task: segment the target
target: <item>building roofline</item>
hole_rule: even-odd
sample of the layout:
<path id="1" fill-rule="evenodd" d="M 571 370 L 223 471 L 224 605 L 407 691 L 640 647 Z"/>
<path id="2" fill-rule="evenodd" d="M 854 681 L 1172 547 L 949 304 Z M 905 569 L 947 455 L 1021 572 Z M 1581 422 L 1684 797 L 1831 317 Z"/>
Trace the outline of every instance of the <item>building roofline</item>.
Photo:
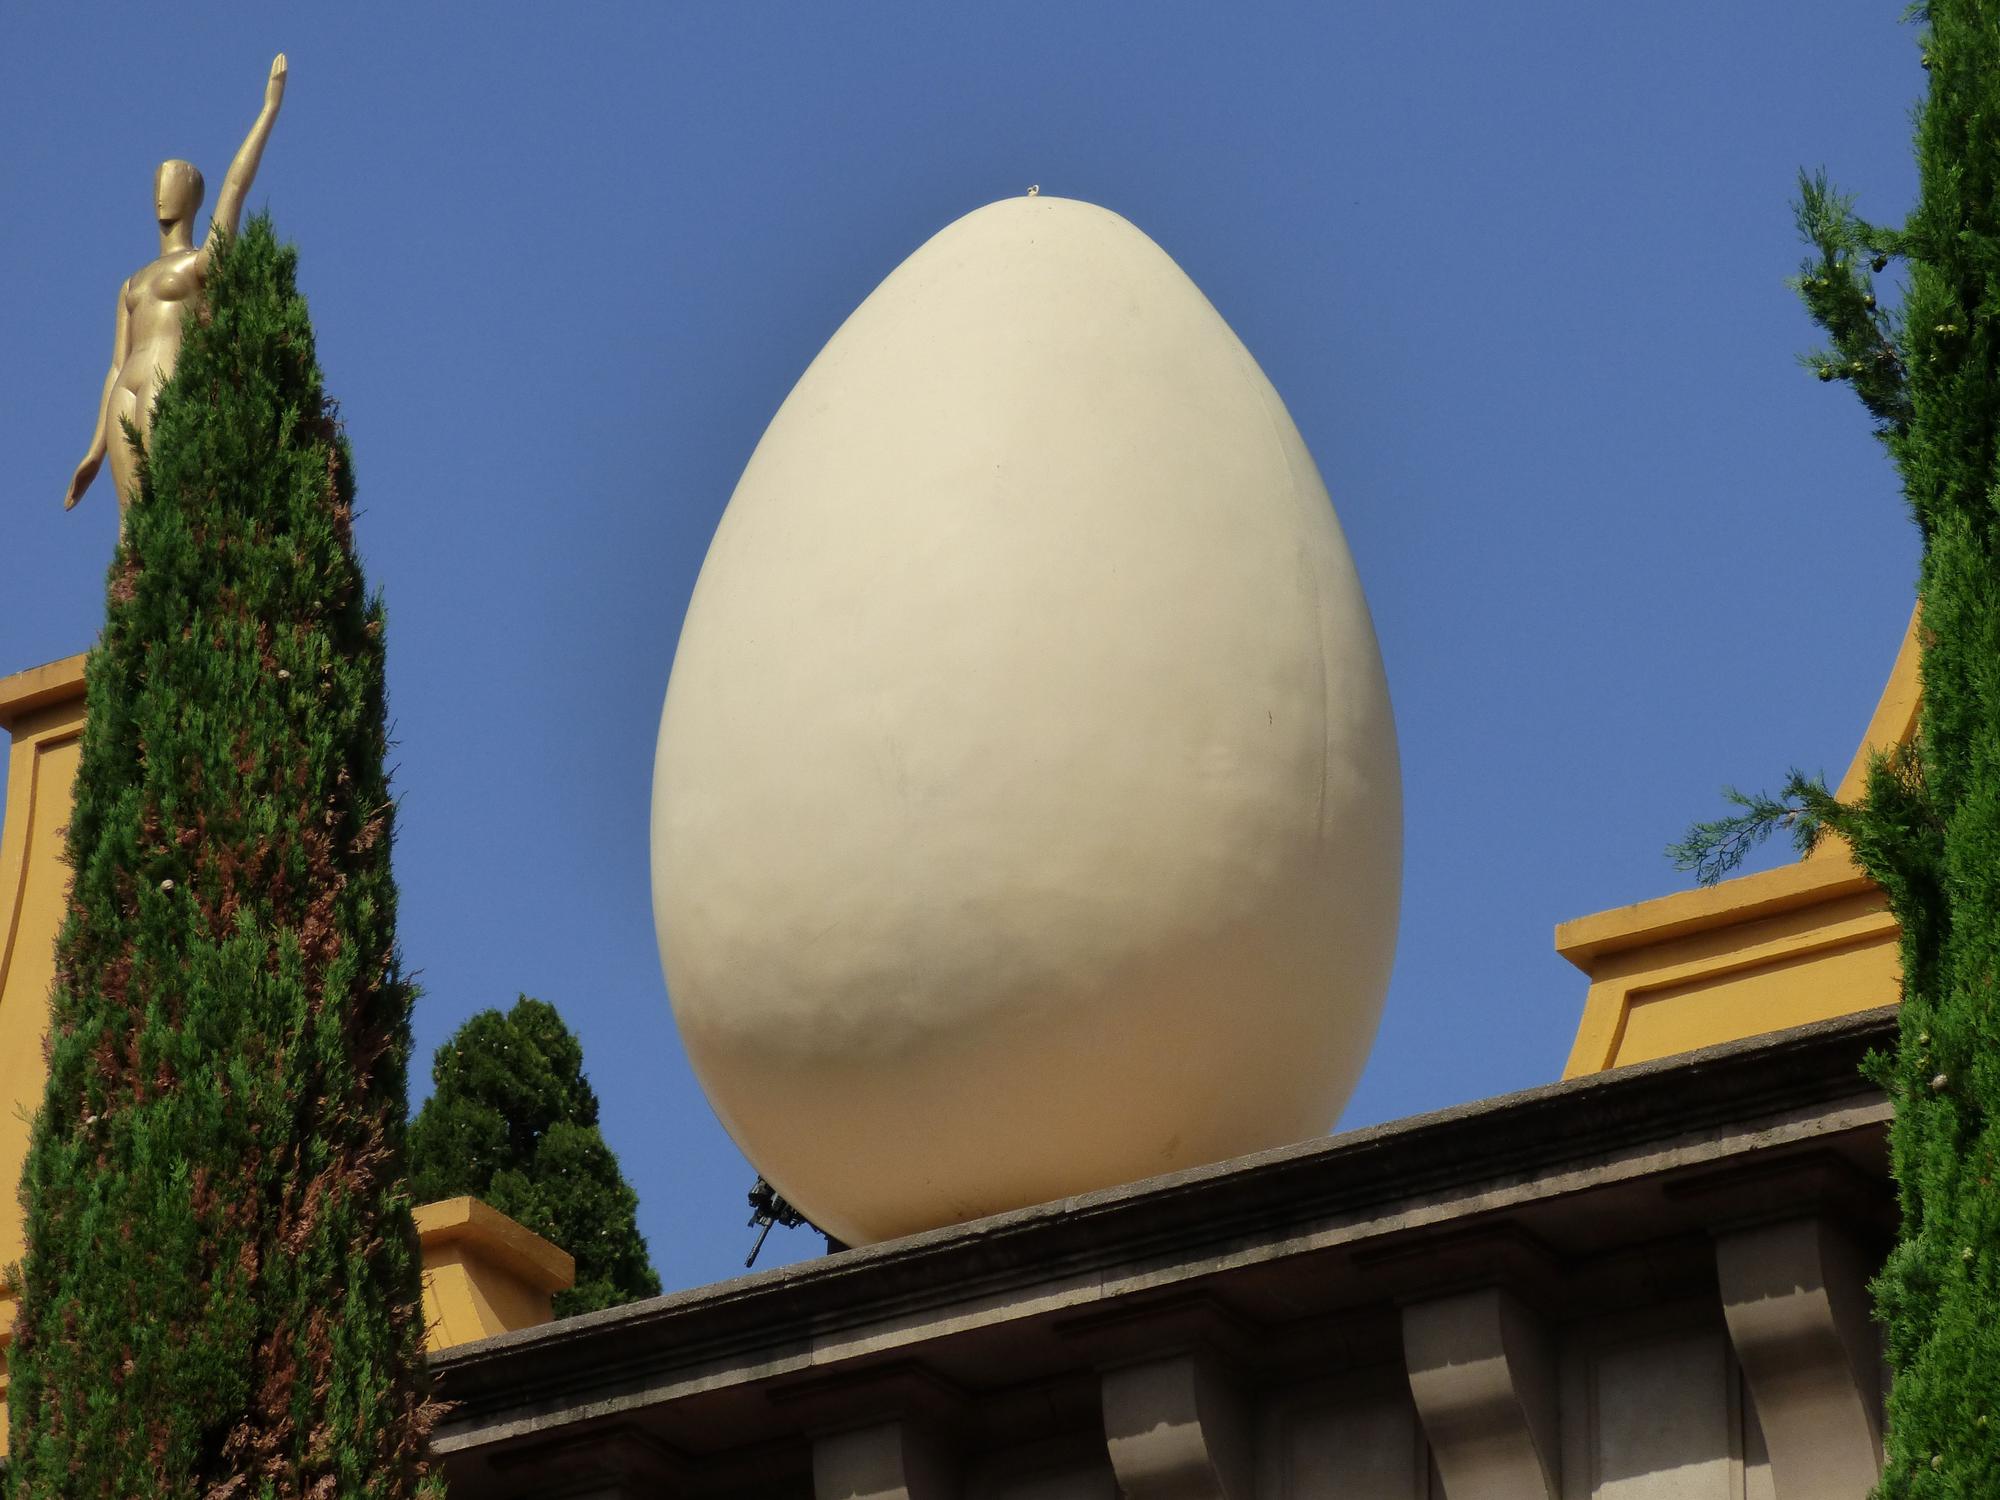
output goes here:
<path id="1" fill-rule="evenodd" d="M 1567 1080 L 1224 1162 L 1034 1206 L 461 1346 L 432 1359 L 438 1396 L 455 1405 L 436 1435 L 443 1452 L 585 1412 L 593 1391 L 632 1390 L 701 1367 L 794 1355 L 844 1328 L 875 1326 L 1112 1268 L 1250 1251 L 1329 1220 L 1379 1217 L 1419 1199 L 1437 1205 L 1438 1221 L 1464 1216 L 1499 1184 L 1545 1179 L 1637 1154 L 1653 1162 L 1665 1146 L 1755 1122 L 1853 1103 L 1885 1110 L 1878 1090 L 1859 1075 L 1862 1056 L 1894 1037 L 1895 1008 L 1886 1007 L 1674 1057 Z"/>

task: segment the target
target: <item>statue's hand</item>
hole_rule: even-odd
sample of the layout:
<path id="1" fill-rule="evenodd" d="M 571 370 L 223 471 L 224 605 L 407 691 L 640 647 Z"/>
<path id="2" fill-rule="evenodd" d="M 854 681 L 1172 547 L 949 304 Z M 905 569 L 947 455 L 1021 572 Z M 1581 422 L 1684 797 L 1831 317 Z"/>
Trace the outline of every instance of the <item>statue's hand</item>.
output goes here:
<path id="1" fill-rule="evenodd" d="M 73 509 L 94 479 L 103 461 L 101 455 L 87 459 L 78 465 L 65 496 L 64 510 Z"/>
<path id="2" fill-rule="evenodd" d="M 288 70 L 286 55 L 279 53 L 272 63 L 266 90 L 266 108 L 276 109 L 280 103 L 284 93 Z"/>

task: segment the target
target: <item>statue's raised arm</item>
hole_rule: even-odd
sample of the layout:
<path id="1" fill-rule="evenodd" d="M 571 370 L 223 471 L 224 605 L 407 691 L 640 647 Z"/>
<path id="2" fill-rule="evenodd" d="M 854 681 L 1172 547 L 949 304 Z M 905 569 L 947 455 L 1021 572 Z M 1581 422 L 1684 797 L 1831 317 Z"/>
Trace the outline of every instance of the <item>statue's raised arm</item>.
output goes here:
<path id="1" fill-rule="evenodd" d="M 227 171 L 207 238 L 198 250 L 193 243 L 193 226 L 205 193 L 201 173 L 187 160 L 164 161 L 155 175 L 155 211 L 160 233 L 160 256 L 131 276 L 120 289 L 113 355 L 89 449 L 74 473 L 65 496 L 65 508 L 76 505 L 108 457 L 122 513 L 133 501 L 138 475 L 138 452 L 149 437 L 155 398 L 172 373 L 180 348 L 183 320 L 190 304 L 201 296 L 219 229 L 226 237 L 237 232 L 242 211 L 283 97 L 288 71 L 286 57 L 280 53 L 271 66 L 262 109 Z M 136 440 L 125 436 L 128 425 Z"/>
<path id="2" fill-rule="evenodd" d="M 283 99 L 288 71 L 287 57 L 281 53 L 273 60 L 267 81 L 264 104 L 226 173 L 217 201 L 209 232 L 201 246 L 204 268 L 211 251 L 216 231 L 232 236 L 239 230 L 242 210 L 261 160 L 262 154 Z"/>

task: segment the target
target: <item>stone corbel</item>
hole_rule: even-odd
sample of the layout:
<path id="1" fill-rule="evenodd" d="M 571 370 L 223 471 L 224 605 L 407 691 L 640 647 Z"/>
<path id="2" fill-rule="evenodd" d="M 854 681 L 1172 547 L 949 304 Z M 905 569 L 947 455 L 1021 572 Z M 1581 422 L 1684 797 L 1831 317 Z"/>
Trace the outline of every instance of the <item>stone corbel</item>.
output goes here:
<path id="1" fill-rule="evenodd" d="M 815 1500 L 954 1500 L 958 1493 L 958 1477 L 947 1445 L 930 1425 L 909 1419 L 896 1419 L 820 1436 L 813 1445 L 813 1475 Z"/>
<path id="2" fill-rule="evenodd" d="M 492 1460 L 496 1471 L 504 1474 L 507 1493 L 530 1493 L 552 1500 L 638 1500 L 682 1492 L 692 1470 L 678 1451 L 634 1425 L 617 1423 L 587 1429 L 566 1441 L 553 1442 Z"/>
<path id="3" fill-rule="evenodd" d="M 1103 1374 L 1103 1413 L 1109 1458 L 1125 1500 L 1253 1500 L 1253 1459 L 1246 1401 L 1217 1360 L 1206 1351 L 1190 1351 L 1113 1368 Z"/>
<path id="4" fill-rule="evenodd" d="M 1558 1402 L 1552 1346 L 1541 1321 L 1515 1298 L 1495 1287 L 1455 1294 L 1406 1306 L 1403 1313 L 1405 1357 L 1412 1396 L 1447 1492 L 1489 1500 L 1558 1500 Z"/>
<path id="5" fill-rule="evenodd" d="M 1868 1265 L 1856 1248 L 1825 1219 L 1806 1217 L 1726 1232 L 1715 1238 L 1719 1281 L 1728 1330 L 1747 1382 L 1768 1451 L 1773 1485 L 1779 1500 L 1864 1500 L 1879 1479 L 1882 1452 L 1878 1346 L 1867 1289 Z"/>

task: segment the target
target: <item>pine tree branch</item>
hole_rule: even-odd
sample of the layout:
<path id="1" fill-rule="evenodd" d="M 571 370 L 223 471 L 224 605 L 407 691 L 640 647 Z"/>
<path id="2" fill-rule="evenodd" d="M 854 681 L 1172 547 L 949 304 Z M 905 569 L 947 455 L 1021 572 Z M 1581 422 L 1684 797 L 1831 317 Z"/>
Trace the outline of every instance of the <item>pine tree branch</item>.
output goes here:
<path id="1" fill-rule="evenodd" d="M 1739 867 L 1749 854 L 1780 830 L 1788 832 L 1801 859 L 1812 852 L 1826 833 L 1850 812 L 1827 793 L 1822 777 L 1808 777 L 1795 769 L 1790 773 L 1780 797 L 1725 788 L 1724 797 L 1744 811 L 1737 814 L 1693 825 L 1683 839 L 1668 846 L 1666 853 L 1677 869 L 1692 872 L 1701 886 L 1712 886 Z"/>
<path id="2" fill-rule="evenodd" d="M 1814 322 L 1828 334 L 1830 346 L 1801 357 L 1823 381 L 1842 380 L 1850 383 L 1877 423 L 1877 435 L 1887 440 L 1907 433 L 1911 412 L 1900 332 L 1895 315 L 1880 305 L 1873 278 L 1909 249 L 1903 232 L 1863 221 L 1853 212 L 1851 196 L 1833 191 L 1824 172 L 1801 173 L 1794 208 L 1799 231 L 1814 249 L 1790 284 L 1800 296 Z"/>

